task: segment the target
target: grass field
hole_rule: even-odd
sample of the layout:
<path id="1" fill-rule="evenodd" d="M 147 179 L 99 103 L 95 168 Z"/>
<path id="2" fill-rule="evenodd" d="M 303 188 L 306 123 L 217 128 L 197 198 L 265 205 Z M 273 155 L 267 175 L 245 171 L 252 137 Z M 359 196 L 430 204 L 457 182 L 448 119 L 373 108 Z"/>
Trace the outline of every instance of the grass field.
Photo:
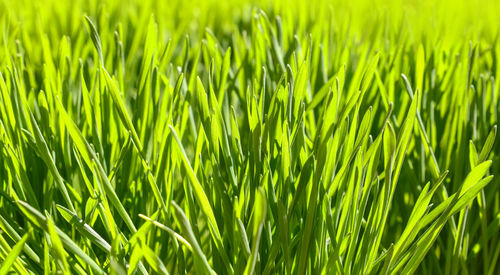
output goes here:
<path id="1" fill-rule="evenodd" d="M 500 274 L 500 147 L 496 131 L 500 112 L 500 41 L 500 4 L 493 0 L 421 1 L 386 0 L 322 1 L 178 0 L 70 1 L 0 0 L 0 274 L 359 274 Z"/>

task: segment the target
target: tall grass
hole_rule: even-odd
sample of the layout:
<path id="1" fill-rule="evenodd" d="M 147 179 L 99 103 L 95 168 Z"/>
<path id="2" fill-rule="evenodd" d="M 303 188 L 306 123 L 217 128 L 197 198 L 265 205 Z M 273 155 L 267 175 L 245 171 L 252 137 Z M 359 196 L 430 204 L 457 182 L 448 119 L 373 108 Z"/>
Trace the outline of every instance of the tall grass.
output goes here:
<path id="1" fill-rule="evenodd" d="M 499 160 L 500 150 L 496 136 L 500 105 L 500 74 L 497 12 L 500 8 L 494 1 L 425 1 L 407 4 L 402 1 L 211 1 L 0 1 L 0 179 L 0 274 L 103 274 L 411 274 L 499 274 L 500 220 Z"/>

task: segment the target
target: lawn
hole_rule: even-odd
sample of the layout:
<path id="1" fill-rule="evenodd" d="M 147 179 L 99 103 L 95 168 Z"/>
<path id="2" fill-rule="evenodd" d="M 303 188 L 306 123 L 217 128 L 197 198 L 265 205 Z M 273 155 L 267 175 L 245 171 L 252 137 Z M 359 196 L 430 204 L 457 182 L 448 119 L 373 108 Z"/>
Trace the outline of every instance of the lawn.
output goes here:
<path id="1" fill-rule="evenodd" d="M 72 1 L 0 0 L 0 274 L 413 274 L 500 274 L 500 141 L 496 134 L 500 111 L 499 19 L 500 3 L 493 0 L 420 1 L 260 0 L 167 0 L 78 0 Z"/>

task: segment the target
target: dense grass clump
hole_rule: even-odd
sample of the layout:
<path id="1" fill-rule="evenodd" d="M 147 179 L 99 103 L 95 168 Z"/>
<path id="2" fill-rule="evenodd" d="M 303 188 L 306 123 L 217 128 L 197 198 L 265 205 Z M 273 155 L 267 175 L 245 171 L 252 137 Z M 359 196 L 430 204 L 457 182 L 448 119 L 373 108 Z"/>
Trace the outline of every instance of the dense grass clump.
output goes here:
<path id="1" fill-rule="evenodd" d="M 156 1 L 152 0 L 102 1 L 16 1 L 0 0 L 0 274 L 103 274 L 411 274 L 500 274 L 500 237 L 500 148 L 496 135 L 500 113 L 499 4 L 494 1 L 364 1 L 247 1 Z"/>

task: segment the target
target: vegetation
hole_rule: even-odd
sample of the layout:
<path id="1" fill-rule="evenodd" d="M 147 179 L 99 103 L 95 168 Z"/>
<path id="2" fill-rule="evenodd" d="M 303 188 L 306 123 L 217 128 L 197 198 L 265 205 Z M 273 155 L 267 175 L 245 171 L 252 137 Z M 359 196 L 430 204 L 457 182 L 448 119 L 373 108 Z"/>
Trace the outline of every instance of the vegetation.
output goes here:
<path id="1" fill-rule="evenodd" d="M 500 109 L 499 21 L 500 3 L 493 1 L 351 1 L 200 1 L 97 1 L 16 1 L 0 0 L 0 274 L 103 274 L 411 274 L 499 274 L 500 247 L 500 148 L 496 135 Z"/>

